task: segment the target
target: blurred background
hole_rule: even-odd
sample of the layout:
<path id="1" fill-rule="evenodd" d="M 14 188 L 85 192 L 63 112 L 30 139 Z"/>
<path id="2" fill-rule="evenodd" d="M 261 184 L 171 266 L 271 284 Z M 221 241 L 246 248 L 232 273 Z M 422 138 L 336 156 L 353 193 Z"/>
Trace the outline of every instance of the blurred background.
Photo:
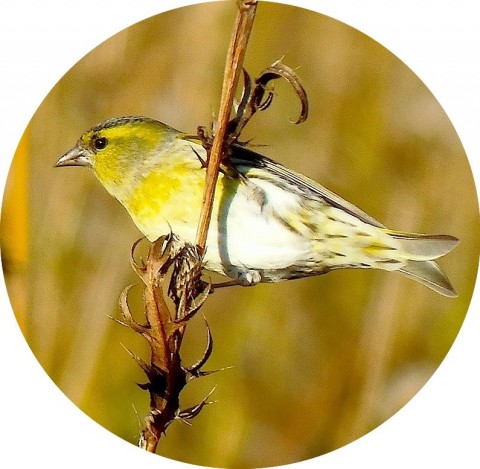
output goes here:
<path id="1" fill-rule="evenodd" d="M 300 106 L 286 83 L 276 82 L 274 103 L 267 112 L 257 114 L 242 136 L 263 147 L 256 150 L 320 182 L 394 230 L 457 235 L 462 244 L 439 263 L 458 291 L 458 299 L 448 299 L 396 273 L 353 270 L 333 272 L 325 276 L 272 285 L 218 290 L 203 307 L 214 337 L 214 349 L 208 368 L 233 367 L 189 384 L 181 395 L 183 408 L 199 402 L 216 384 L 215 404 L 205 408 L 190 427 L 175 421 L 160 444 L 160 454 L 185 462 L 208 466 L 243 467 L 280 465 L 314 457 L 343 446 L 375 428 L 404 406 L 434 373 L 454 341 L 468 307 L 474 285 L 480 244 L 477 196 L 467 159 L 452 125 L 435 98 L 410 69 L 380 45 L 354 29 L 318 13 L 273 3 L 260 3 L 244 66 L 254 76 L 278 58 L 297 70 L 309 95 L 310 115 L 304 125 L 292 125 Z M 218 107 L 225 57 L 236 12 L 235 2 L 217 2 L 186 7 L 145 20 L 112 37 L 81 60 L 53 88 L 31 120 L 14 157 L 3 202 L 1 233 L 3 267 L 13 308 L 28 343 L 50 377 L 74 403 L 106 429 L 136 445 L 141 420 L 148 412 L 148 394 L 135 385 L 146 380 L 123 346 L 148 359 L 148 349 L 143 340 L 106 317 L 119 317 L 117 302 L 122 289 L 137 280 L 129 265 L 129 247 L 140 235 L 122 207 L 108 195 L 88 171 L 80 168 L 53 169 L 54 162 L 89 128 L 108 117 L 135 114 L 150 116 L 192 134 L 199 124 L 209 126 Z M 187 364 L 201 356 L 207 338 L 203 318 L 196 318 L 188 329 L 183 354 Z M 140 318 L 142 305 L 133 299 Z"/>

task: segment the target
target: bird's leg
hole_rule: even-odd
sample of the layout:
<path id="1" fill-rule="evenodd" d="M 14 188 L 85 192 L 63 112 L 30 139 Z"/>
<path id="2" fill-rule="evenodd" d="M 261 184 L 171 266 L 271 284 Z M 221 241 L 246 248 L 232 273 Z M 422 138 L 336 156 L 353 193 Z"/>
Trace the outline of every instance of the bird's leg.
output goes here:
<path id="1" fill-rule="evenodd" d="M 220 288 L 234 286 L 252 286 L 256 285 L 261 282 L 261 273 L 257 270 L 251 269 L 247 269 L 239 272 L 237 278 L 222 283 L 212 284 L 212 288 Z"/>

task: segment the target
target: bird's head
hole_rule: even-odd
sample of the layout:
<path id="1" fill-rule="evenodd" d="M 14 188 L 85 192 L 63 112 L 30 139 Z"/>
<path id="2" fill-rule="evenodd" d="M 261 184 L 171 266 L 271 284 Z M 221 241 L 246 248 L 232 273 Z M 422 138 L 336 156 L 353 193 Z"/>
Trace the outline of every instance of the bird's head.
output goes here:
<path id="1" fill-rule="evenodd" d="M 164 148 L 179 135 L 177 131 L 158 121 L 149 118 L 137 116 L 129 116 L 110 119 L 95 126 L 83 134 L 74 147 L 64 154 L 56 163 L 55 167 L 74 166 L 85 166 L 91 169 L 107 190 L 113 194 L 124 186 L 129 185 L 148 168 L 158 163 L 158 158 Z"/>

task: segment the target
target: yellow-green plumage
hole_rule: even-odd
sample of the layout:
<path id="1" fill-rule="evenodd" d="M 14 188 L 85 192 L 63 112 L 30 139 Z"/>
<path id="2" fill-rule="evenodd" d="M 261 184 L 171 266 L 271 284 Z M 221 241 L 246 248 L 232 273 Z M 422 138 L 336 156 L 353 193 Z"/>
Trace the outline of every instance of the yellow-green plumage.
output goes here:
<path id="1" fill-rule="evenodd" d="M 455 296 L 455 290 L 433 260 L 449 252 L 459 241 L 449 235 L 421 235 L 391 231 L 359 209 L 315 182 L 241 146 L 234 149 L 231 161 L 235 171 L 221 172 L 218 179 L 205 259 L 206 268 L 223 274 L 245 285 L 262 282 L 271 282 L 325 273 L 338 268 L 375 268 L 400 272 L 447 296 Z M 106 121 L 86 132 L 72 149 L 59 159 L 57 166 L 81 165 L 90 167 L 107 191 L 122 203 L 141 232 L 151 241 L 171 231 L 191 243 L 195 242 L 205 180 L 204 162 L 207 153 L 197 140 L 157 121 L 142 117 L 123 117 Z"/>

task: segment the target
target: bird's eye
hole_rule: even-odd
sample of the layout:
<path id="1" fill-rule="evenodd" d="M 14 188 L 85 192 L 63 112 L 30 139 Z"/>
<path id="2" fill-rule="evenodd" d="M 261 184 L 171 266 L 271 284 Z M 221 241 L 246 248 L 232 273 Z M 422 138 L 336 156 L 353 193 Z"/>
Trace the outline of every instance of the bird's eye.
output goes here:
<path id="1" fill-rule="evenodd" d="M 108 142 L 107 138 L 103 137 L 98 137 L 93 140 L 93 142 L 95 149 L 100 150 L 104 149 L 107 146 Z"/>

